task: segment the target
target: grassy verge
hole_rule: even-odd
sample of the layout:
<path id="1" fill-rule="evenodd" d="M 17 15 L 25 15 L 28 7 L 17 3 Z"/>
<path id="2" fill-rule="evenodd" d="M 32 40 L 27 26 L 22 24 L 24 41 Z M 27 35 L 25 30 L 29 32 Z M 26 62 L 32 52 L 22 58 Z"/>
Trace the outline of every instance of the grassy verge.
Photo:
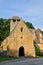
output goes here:
<path id="1" fill-rule="evenodd" d="M 12 60 L 16 58 L 13 57 L 5 56 L 1 56 L 3 57 L 0 57 L 0 62 L 8 60 Z"/>

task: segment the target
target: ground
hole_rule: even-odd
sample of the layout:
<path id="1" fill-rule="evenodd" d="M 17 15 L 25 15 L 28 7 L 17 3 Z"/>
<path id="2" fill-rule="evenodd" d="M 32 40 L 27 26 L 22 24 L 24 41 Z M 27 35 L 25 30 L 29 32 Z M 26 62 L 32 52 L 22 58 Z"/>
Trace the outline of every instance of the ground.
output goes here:
<path id="1" fill-rule="evenodd" d="M 12 60 L 1 62 L 0 61 L 0 65 L 43 65 L 43 58 L 22 58 L 24 57 L 21 58 Z"/>

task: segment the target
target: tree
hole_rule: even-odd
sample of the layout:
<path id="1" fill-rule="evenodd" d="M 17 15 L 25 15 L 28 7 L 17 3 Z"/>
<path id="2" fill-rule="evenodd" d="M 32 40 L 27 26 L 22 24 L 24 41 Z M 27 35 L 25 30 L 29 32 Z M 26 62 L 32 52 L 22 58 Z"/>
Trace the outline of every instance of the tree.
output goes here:
<path id="1" fill-rule="evenodd" d="M 33 25 L 31 24 L 33 23 L 27 22 L 24 23 L 26 24 L 28 28 L 34 29 Z"/>
<path id="2" fill-rule="evenodd" d="M 0 21 L 0 45 L 2 41 L 9 35 L 10 29 L 10 19 L 5 19 L 1 18 Z"/>
<path id="3" fill-rule="evenodd" d="M 3 35 L 4 31 L 3 32 L 4 26 L 4 19 L 1 18 L 0 21 L 0 44 L 3 39 Z"/>

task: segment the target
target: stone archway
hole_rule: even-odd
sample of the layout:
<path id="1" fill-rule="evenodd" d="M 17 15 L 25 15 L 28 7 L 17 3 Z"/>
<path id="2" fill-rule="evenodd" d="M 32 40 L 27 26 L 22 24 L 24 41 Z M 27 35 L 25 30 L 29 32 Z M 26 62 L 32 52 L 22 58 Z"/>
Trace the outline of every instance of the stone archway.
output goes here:
<path id="1" fill-rule="evenodd" d="M 19 56 L 25 56 L 24 51 L 24 47 L 20 47 L 19 50 Z"/>

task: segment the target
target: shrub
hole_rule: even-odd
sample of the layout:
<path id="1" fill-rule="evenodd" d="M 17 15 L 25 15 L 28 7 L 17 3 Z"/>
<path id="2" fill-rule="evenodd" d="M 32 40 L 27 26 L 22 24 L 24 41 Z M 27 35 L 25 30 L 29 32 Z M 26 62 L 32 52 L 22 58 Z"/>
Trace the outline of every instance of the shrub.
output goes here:
<path id="1" fill-rule="evenodd" d="M 36 56 L 43 56 L 43 51 L 42 51 L 36 46 L 35 45 L 35 50 Z"/>

